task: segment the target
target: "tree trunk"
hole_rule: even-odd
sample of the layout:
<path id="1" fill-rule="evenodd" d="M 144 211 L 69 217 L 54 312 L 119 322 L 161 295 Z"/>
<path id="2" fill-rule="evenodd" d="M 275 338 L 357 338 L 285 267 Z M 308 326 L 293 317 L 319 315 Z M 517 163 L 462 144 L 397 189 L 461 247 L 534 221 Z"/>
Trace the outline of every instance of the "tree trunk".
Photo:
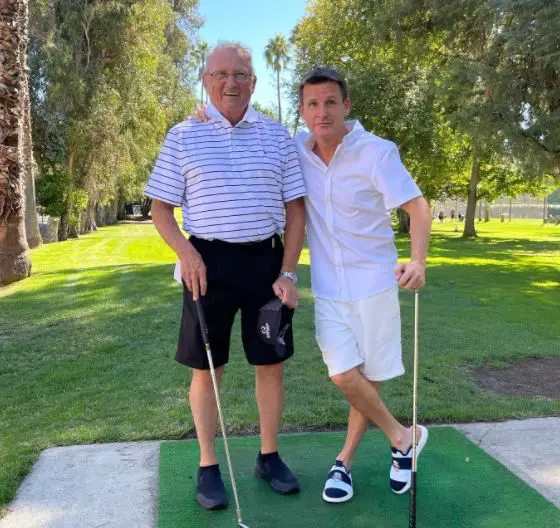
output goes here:
<path id="1" fill-rule="evenodd" d="M 25 225 L 26 237 L 29 247 L 33 249 L 41 245 L 42 243 L 42 239 L 40 233 L 36 205 L 35 185 L 36 173 L 36 166 L 33 159 L 33 169 L 25 171 Z"/>
<path id="2" fill-rule="evenodd" d="M 117 220 L 125 220 L 126 218 L 126 203 L 123 197 L 122 197 L 119 192 L 117 203 Z"/>
<path id="3" fill-rule="evenodd" d="M 399 233 L 407 234 L 410 233 L 410 218 L 407 212 L 400 208 L 397 209 L 397 214 L 399 222 Z"/>
<path id="4" fill-rule="evenodd" d="M 282 123 L 281 101 L 280 80 L 280 70 L 277 70 L 277 87 L 278 107 L 278 119 L 279 123 Z"/>
<path id="5" fill-rule="evenodd" d="M 70 222 L 68 227 L 67 238 L 71 238 L 75 239 L 79 238 L 80 233 L 79 232 L 79 228 L 81 220 L 81 217 L 82 213 L 78 213 L 77 223 Z"/>
<path id="6" fill-rule="evenodd" d="M 119 201 L 117 200 L 112 201 L 110 207 L 111 216 L 110 221 L 111 219 L 111 226 L 112 225 L 116 224 L 119 220 Z M 150 199 L 150 207 L 152 206 L 151 201 Z"/>
<path id="7" fill-rule="evenodd" d="M 58 240 L 60 241 L 64 241 L 68 239 L 69 223 L 69 214 L 67 211 L 65 214 L 61 216 L 58 231 Z"/>
<path id="8" fill-rule="evenodd" d="M 42 241 L 39 229 L 37 213 L 35 187 L 35 183 L 37 172 L 37 166 L 34 159 L 32 144 L 31 121 L 29 95 L 27 83 L 23 92 L 24 102 L 23 129 L 23 159 L 25 178 L 25 226 L 27 242 L 30 248 L 35 248 L 41 245 Z"/>
<path id="9" fill-rule="evenodd" d="M 7 222 L 0 225 L 0 285 L 6 285 L 16 281 L 24 279 L 31 275 L 31 263 L 28 257 L 28 248 L 25 237 L 25 227 L 23 214 L 19 215 L 11 215 Z"/>
<path id="10" fill-rule="evenodd" d="M 147 217 L 149 216 L 152 204 L 152 199 L 147 197 L 143 197 L 141 203 L 141 212 L 143 217 Z"/>
<path id="11" fill-rule="evenodd" d="M 294 128 L 293 137 L 295 138 L 296 135 L 299 127 L 300 118 L 300 114 L 299 111 L 296 110 L 296 115 Z"/>
<path id="12" fill-rule="evenodd" d="M 26 49 L 22 47 L 21 50 L 20 60 L 25 72 L 22 78 L 23 112 L 22 121 L 23 133 L 22 143 L 23 151 L 23 164 L 25 187 L 25 227 L 27 243 L 30 248 L 34 248 L 40 246 L 42 242 L 38 224 L 35 189 L 35 183 L 37 172 L 37 166 L 34 159 L 33 151 L 30 103 L 28 81 L 28 77 L 27 56 Z M 27 6 L 26 2 L 24 8 L 23 29 L 25 40 L 27 42 Z"/>
<path id="13" fill-rule="evenodd" d="M 58 236 L 59 241 L 64 241 L 68 239 L 71 226 L 70 225 L 70 218 L 72 205 L 71 201 L 73 182 L 71 178 L 70 180 L 70 186 L 68 190 L 68 195 L 65 206 L 65 213 L 61 216 L 60 221 L 59 227 Z M 67 167 L 68 173 L 72 179 L 73 162 L 73 153 L 71 150 L 68 155 Z"/>
<path id="14" fill-rule="evenodd" d="M 485 223 L 490 221 L 490 205 L 488 202 L 488 200 L 484 200 L 484 221 Z"/>
<path id="15" fill-rule="evenodd" d="M 464 229 L 462 237 L 476 237 L 475 218 L 477 199 L 477 186 L 480 174 L 480 160 L 477 154 L 474 152 L 469 187 Z"/>
<path id="16" fill-rule="evenodd" d="M 97 204 L 94 200 L 90 199 L 87 206 L 86 210 L 82 212 L 82 219 L 80 227 L 80 234 L 84 234 L 92 232 L 97 230 L 96 219 L 95 220 Z"/>
<path id="17" fill-rule="evenodd" d="M 28 256 L 28 247 L 25 235 L 25 222 L 24 209 L 25 203 L 24 184 L 23 149 L 23 90 L 25 86 L 24 78 L 26 74 L 21 58 L 26 53 L 27 39 L 27 0 L 7 0 L 0 4 L 0 53 L 2 57 L 2 68 L 0 72 L 0 82 L 2 86 L 2 112 L 0 112 L 0 137 L 2 141 L 0 145 L 0 284 L 4 285 L 28 277 L 31 272 L 31 263 Z"/>
<path id="18" fill-rule="evenodd" d="M 102 228 L 105 224 L 104 212 L 105 206 L 100 205 L 98 204 L 95 211 L 95 221 L 97 226 Z"/>

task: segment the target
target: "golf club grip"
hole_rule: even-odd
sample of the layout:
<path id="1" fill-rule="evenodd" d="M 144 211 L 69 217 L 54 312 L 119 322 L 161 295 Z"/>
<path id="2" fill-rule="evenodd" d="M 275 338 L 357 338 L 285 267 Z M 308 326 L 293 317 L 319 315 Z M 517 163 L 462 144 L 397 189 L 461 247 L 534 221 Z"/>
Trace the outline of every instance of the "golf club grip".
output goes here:
<path id="1" fill-rule="evenodd" d="M 206 323 L 203 310 L 202 307 L 200 297 L 196 302 L 196 307 L 200 324 L 201 330 L 202 335 L 205 346 L 206 345 L 208 344 L 208 337 Z"/>
<path id="2" fill-rule="evenodd" d="M 416 472 L 413 471 L 411 474 L 411 486 L 409 491 L 410 495 L 409 518 L 409 528 L 416 528 Z"/>

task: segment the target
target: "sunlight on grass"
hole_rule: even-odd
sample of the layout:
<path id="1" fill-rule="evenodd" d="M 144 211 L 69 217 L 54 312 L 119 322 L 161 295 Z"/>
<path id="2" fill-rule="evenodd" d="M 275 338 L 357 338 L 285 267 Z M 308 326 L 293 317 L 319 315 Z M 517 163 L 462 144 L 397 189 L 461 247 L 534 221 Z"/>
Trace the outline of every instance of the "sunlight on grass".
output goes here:
<path id="1" fill-rule="evenodd" d="M 560 282 L 556 281 L 544 281 L 542 282 L 533 282 L 532 285 L 537 287 L 540 288 L 551 289 L 560 287 Z"/>
<path id="2" fill-rule="evenodd" d="M 0 319 L 0 378 L 0 509 L 12 498 L 20 482 L 41 450 L 54 445 L 192 436 L 193 425 L 186 401 L 190 371 L 174 362 L 182 300 L 181 288 L 171 279 L 175 257 L 150 224 L 132 223 L 103 228 L 79 239 L 43 246 L 31 252 L 33 276 L 0 291 L 3 313 Z M 434 224 L 429 263 L 427 288 L 421 294 L 421 342 L 420 415 L 428 422 L 491 420 L 560 414 L 559 402 L 490 394 L 476 390 L 464 368 L 492 363 L 505 365 L 528 357 L 559 356 L 557 311 L 560 304 L 560 227 L 517 222 L 509 224 L 477 223 L 479 234 L 476 240 L 463 240 L 452 224 Z M 313 300 L 310 288 L 309 251 L 303 250 L 299 268 L 301 301 L 294 322 L 296 354 L 286 365 L 286 406 L 282 423 L 282 430 L 324 427 L 344 428 L 348 406 L 329 380 L 314 338 Z M 231 431 L 256 431 L 258 413 L 254 396 L 254 370 L 244 360 L 237 321 L 232 337 L 231 358 L 223 383 L 224 411 Z M 384 395 L 389 406 L 399 419 L 408 420 L 410 411 L 413 297 L 402 292 L 403 346 L 406 375 L 383 386 Z M 395 237 L 401 260 L 409 257 L 409 237 Z"/>

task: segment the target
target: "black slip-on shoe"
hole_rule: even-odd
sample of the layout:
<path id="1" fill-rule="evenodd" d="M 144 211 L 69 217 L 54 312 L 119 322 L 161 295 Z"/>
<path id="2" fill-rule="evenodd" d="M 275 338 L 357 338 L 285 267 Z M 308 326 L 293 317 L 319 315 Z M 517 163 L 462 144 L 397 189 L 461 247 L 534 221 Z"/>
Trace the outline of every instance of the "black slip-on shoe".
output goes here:
<path id="1" fill-rule="evenodd" d="M 198 473 L 196 501 L 203 508 L 209 510 L 217 510 L 227 508 L 228 504 L 225 488 L 219 469 L 219 465 L 216 465 L 199 468 Z"/>
<path id="2" fill-rule="evenodd" d="M 255 473 L 257 477 L 268 481 L 272 489 L 278 493 L 283 494 L 294 494 L 300 492 L 299 484 L 297 479 L 282 460 L 277 452 L 264 455 L 260 453 L 257 457 Z"/>

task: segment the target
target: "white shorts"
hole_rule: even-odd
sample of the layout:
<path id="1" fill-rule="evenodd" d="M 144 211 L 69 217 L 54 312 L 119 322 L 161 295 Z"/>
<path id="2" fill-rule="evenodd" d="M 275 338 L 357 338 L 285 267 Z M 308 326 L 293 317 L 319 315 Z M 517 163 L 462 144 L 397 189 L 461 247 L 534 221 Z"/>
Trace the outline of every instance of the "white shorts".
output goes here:
<path id="1" fill-rule="evenodd" d="M 365 377 L 372 381 L 383 381 L 405 374 L 402 359 L 400 311 L 397 286 L 364 299 L 347 302 L 336 301 L 316 297 L 315 306 L 315 316 L 316 338 L 327 366 L 330 377 L 340 374 L 358 366 Z"/>

